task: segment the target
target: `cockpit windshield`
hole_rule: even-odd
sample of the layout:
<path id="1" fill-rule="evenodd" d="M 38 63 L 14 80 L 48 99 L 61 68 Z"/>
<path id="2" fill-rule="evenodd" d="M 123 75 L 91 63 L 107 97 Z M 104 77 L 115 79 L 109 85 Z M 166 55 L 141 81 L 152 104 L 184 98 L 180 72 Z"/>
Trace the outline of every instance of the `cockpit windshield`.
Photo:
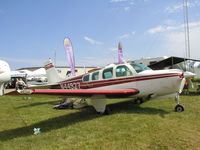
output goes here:
<path id="1" fill-rule="evenodd" d="M 134 68 L 137 73 L 147 70 L 151 70 L 151 69 L 143 64 L 132 62 L 129 64 Z"/>

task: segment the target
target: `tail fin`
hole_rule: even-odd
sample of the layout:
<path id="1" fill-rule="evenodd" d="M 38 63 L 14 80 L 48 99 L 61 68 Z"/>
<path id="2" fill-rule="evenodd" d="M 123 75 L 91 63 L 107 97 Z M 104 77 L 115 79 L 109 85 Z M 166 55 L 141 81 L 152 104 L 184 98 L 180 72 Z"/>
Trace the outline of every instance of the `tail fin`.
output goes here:
<path id="1" fill-rule="evenodd" d="M 51 60 L 50 58 L 48 61 L 44 63 L 47 76 L 48 82 L 48 84 L 52 84 L 57 83 L 63 80 L 65 80 L 61 78 L 58 73 L 56 69 Z"/>

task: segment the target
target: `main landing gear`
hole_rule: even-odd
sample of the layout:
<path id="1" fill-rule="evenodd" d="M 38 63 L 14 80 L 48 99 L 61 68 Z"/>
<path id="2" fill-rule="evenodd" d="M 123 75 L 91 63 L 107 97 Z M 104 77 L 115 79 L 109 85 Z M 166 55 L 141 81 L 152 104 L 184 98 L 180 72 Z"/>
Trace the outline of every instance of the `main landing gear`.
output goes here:
<path id="1" fill-rule="evenodd" d="M 143 99 L 142 98 L 138 98 L 134 100 L 134 103 L 139 105 L 139 104 L 143 103 Z"/>
<path id="2" fill-rule="evenodd" d="M 111 110 L 110 109 L 107 105 L 104 112 L 97 112 L 98 114 L 103 115 L 110 115 L 111 114 Z"/>
<path id="3" fill-rule="evenodd" d="M 175 98 L 175 100 L 177 103 L 177 105 L 175 107 L 175 111 L 178 112 L 183 112 L 184 111 L 184 107 L 178 103 L 180 103 L 180 101 L 179 94 L 177 94 Z"/>

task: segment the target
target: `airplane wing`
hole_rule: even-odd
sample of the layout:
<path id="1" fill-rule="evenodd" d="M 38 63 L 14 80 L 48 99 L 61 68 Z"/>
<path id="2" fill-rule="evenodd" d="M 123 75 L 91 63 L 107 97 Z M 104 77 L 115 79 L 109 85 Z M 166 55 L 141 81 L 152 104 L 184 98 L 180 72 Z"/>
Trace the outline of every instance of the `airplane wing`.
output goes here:
<path id="1" fill-rule="evenodd" d="M 39 94 L 56 95 L 70 96 L 77 97 L 90 97 L 94 95 L 104 95 L 109 98 L 120 97 L 127 97 L 138 94 L 139 92 L 139 90 L 135 89 L 109 89 L 105 90 L 95 89 L 88 89 L 90 90 L 84 89 L 25 89 L 21 91 L 17 91 L 21 94 Z"/>
<path id="2" fill-rule="evenodd" d="M 163 60 L 159 61 L 149 65 L 148 67 L 149 67 L 154 70 L 158 70 L 163 69 L 163 68 L 172 66 L 181 62 L 189 60 L 196 61 L 200 61 L 200 60 L 193 59 L 187 58 L 177 57 L 174 56 L 167 58 Z"/>

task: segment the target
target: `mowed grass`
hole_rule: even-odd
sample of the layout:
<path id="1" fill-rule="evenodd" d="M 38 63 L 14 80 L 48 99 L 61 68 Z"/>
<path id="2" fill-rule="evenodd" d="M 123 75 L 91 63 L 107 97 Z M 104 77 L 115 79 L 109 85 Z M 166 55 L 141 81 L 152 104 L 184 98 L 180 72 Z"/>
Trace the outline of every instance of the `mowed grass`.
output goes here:
<path id="1" fill-rule="evenodd" d="M 195 150 L 200 149 L 200 96 L 181 96 L 181 102 L 185 107 L 185 111 L 180 113 L 174 111 L 175 101 L 172 99 L 166 99 L 149 101 L 140 105 L 136 105 L 130 101 L 120 102 L 113 104 L 116 100 L 109 101 L 109 106 L 112 111 L 111 115 L 102 116 L 95 113 L 93 107 L 89 106 L 85 108 L 77 110 L 55 110 L 51 107 L 59 103 L 59 98 L 50 96 L 33 96 L 32 99 L 27 100 L 22 97 L 24 96 L 0 96 L 0 150 L 13 150 L 17 149 L 24 150 L 32 149 L 53 150 L 57 149 L 70 150 L 134 150 L 141 149 L 164 150 L 183 150 L 187 149 Z M 33 134 L 33 128 L 41 128 L 41 132 L 38 136 Z"/>

